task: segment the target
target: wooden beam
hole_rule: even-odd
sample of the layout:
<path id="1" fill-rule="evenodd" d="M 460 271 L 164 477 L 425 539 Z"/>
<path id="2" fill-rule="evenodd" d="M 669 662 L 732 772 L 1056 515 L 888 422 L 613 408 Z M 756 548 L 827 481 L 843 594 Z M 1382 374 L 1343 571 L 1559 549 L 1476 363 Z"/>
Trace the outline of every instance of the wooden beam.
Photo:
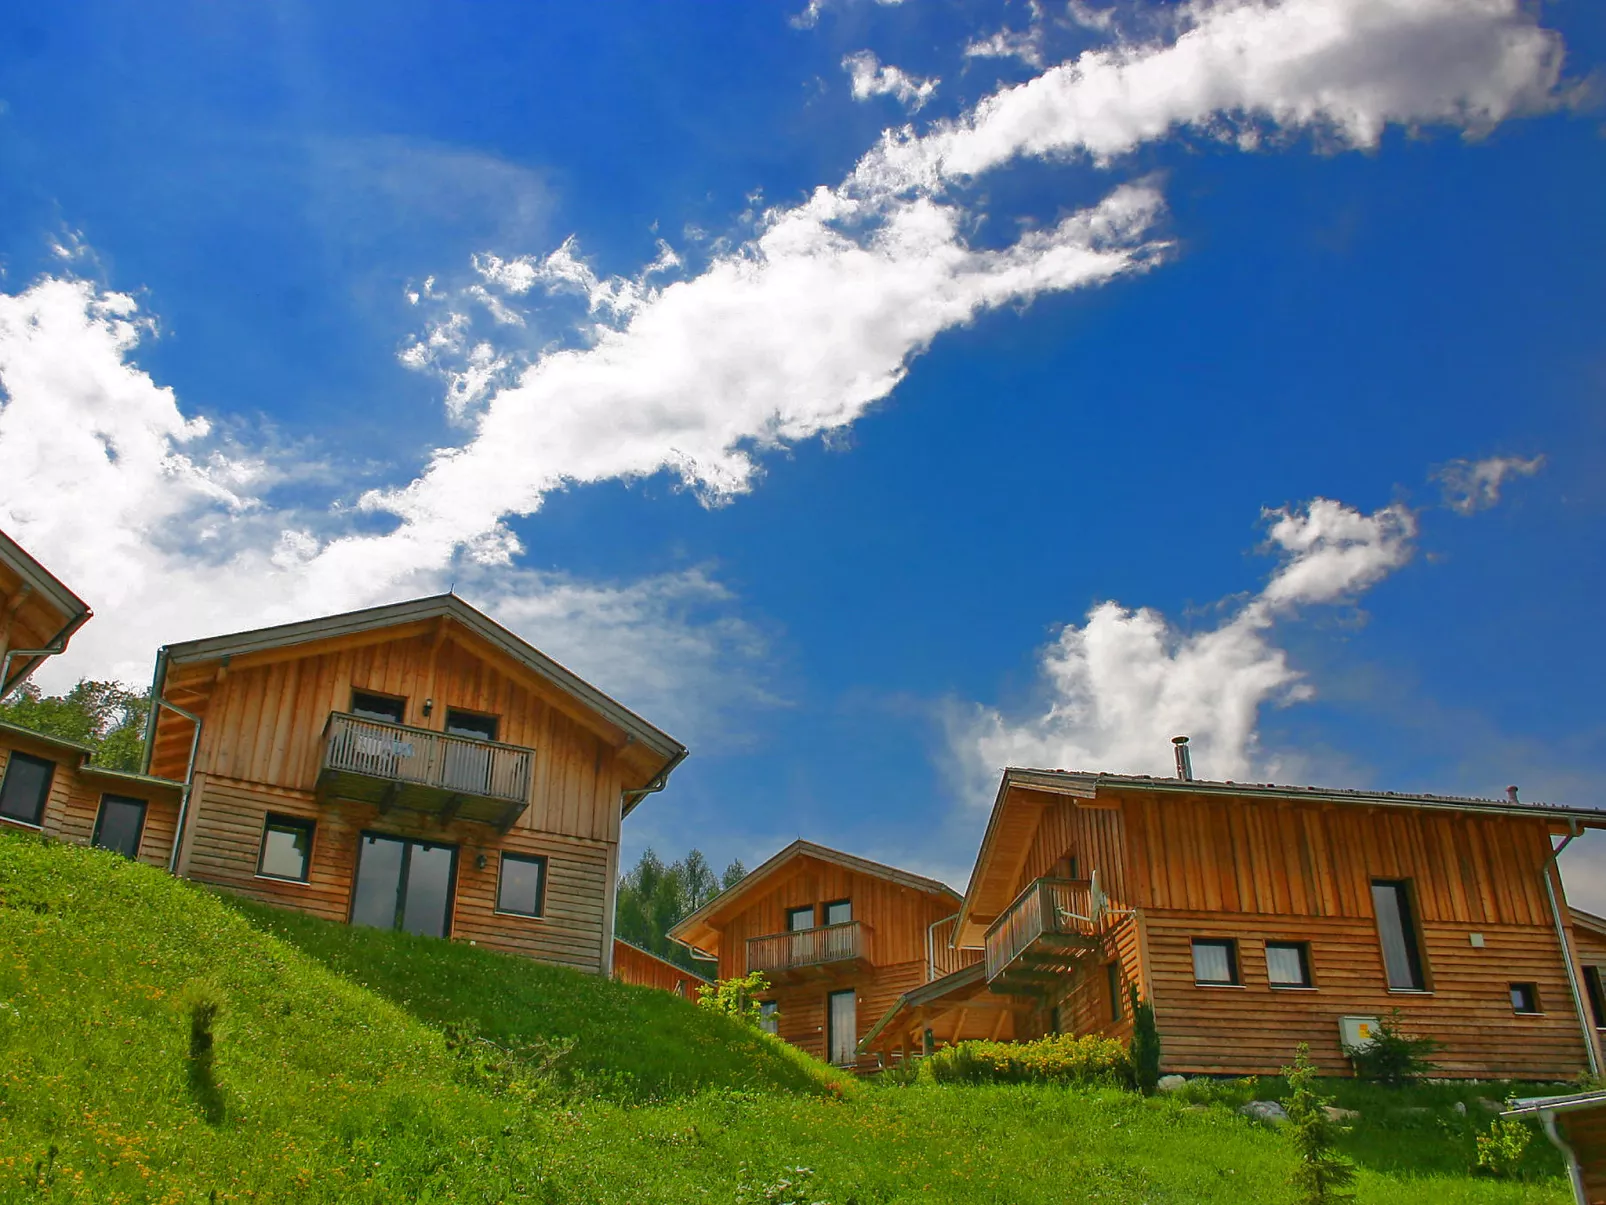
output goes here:
<path id="1" fill-rule="evenodd" d="M 454 820 L 462 805 L 465 801 L 465 797 L 460 794 L 454 794 L 448 800 L 439 815 L 440 824 L 444 827 Z"/>
<path id="2" fill-rule="evenodd" d="M 385 788 L 377 804 L 378 810 L 381 815 L 388 814 L 393 807 L 399 791 L 399 783 L 393 779 Z"/>
<path id="3" fill-rule="evenodd" d="M 958 1010 L 954 1030 L 954 1035 L 950 1043 L 956 1043 L 960 1040 L 960 1036 L 968 1012 L 968 1008 L 963 1007 Z"/>

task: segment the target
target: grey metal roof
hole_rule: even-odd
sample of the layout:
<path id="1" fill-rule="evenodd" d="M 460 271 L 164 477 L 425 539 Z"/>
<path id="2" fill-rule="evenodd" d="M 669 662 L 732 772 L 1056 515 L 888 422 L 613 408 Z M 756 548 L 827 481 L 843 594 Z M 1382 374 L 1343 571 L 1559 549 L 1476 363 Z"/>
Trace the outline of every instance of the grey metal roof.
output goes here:
<path id="1" fill-rule="evenodd" d="M 80 742 L 44 733 L 26 726 L 0 720 L 0 733 L 22 737 L 55 747 L 80 753 L 86 756 L 93 755 L 94 747 Z"/>

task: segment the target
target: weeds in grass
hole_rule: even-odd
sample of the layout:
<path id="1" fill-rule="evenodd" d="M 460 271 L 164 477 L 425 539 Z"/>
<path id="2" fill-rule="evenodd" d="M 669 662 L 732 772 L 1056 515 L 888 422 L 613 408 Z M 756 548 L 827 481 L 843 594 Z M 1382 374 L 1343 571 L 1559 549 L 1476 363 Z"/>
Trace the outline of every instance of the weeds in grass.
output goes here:
<path id="1" fill-rule="evenodd" d="M 1479 1171 L 1498 1178 L 1509 1178 L 1515 1176 L 1532 1138 L 1532 1130 L 1519 1120 L 1495 1118 L 1486 1133 L 1478 1135 L 1476 1139 L 1476 1164 Z"/>

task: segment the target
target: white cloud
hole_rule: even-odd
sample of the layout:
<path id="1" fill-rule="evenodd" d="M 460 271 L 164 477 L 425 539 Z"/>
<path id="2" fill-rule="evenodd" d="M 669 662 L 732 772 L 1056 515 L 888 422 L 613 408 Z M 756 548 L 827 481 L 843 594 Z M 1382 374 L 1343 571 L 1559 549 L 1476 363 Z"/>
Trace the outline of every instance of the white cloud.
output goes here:
<path id="1" fill-rule="evenodd" d="M 807 6 L 789 21 L 794 28 L 807 29 L 815 27 L 826 9 L 853 2 L 851 0 L 809 0 Z M 896 7 L 902 4 L 905 0 L 873 0 L 880 7 Z"/>
<path id="2" fill-rule="evenodd" d="M 1532 477 L 1544 467 L 1545 457 L 1540 455 L 1529 459 L 1496 456 L 1474 461 L 1459 459 L 1450 462 L 1435 471 L 1434 478 L 1441 484 L 1445 505 L 1458 514 L 1467 515 L 1494 505 L 1499 501 L 1501 488 L 1506 480 L 1512 477 Z"/>
<path id="3" fill-rule="evenodd" d="M 1032 67 L 1041 68 L 1044 62 L 1043 53 L 1043 32 L 1041 26 L 1034 23 L 1026 32 L 1017 32 L 1005 29 L 968 43 L 964 49 L 965 56 L 972 58 L 1012 58 Z"/>
<path id="4" fill-rule="evenodd" d="M 847 56 L 842 60 L 843 69 L 849 72 L 851 92 L 855 99 L 862 101 L 881 95 L 893 96 L 910 111 L 918 111 L 934 94 L 940 81 L 934 78 L 923 78 L 911 75 L 897 67 L 881 64 L 874 52 L 863 50 Z"/>
<path id="5" fill-rule="evenodd" d="M 1302 604 L 1331 604 L 1351 598 L 1409 560 L 1416 521 L 1406 509 L 1394 505 L 1367 515 L 1333 501 L 1317 498 L 1302 508 L 1268 511 L 1269 542 L 1285 559 L 1261 590 L 1211 630 L 1186 635 L 1152 609 L 1130 610 L 1112 601 L 1094 606 L 1082 626 L 1067 625 L 1043 651 L 1040 666 L 1046 698 L 1044 711 L 1013 719 L 992 707 L 977 707 L 950 716 L 950 750 L 962 776 L 966 797 L 985 805 L 1004 766 L 1164 774 L 1172 772 L 1171 736 L 1190 735 L 1196 769 L 1202 778 L 1241 780 L 1267 771 L 1256 742 L 1257 719 L 1264 705 L 1292 703 L 1311 696 L 1312 690 L 1271 639 L 1272 627 Z"/>

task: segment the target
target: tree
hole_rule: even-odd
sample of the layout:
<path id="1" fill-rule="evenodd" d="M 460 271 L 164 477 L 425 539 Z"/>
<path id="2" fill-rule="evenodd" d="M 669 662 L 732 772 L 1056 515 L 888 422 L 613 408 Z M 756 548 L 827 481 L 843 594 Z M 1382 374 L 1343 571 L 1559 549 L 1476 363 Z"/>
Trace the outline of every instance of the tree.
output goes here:
<path id="1" fill-rule="evenodd" d="M 718 880 L 701 851 L 693 848 L 679 861 L 666 865 L 651 848 L 643 853 L 635 867 L 621 877 L 617 895 L 615 930 L 620 938 L 698 973 L 708 973 L 710 963 L 692 958 L 686 948 L 669 940 L 668 932 L 680 920 L 746 875 L 740 861 L 733 861 Z"/>
<path id="2" fill-rule="evenodd" d="M 727 866 L 721 878 L 721 890 L 727 890 L 734 886 L 744 878 L 747 872 L 745 867 L 739 859 L 733 859 Z"/>
<path id="3" fill-rule="evenodd" d="M 0 707 L 0 720 L 91 747 L 93 764 L 120 770 L 139 770 L 144 751 L 144 732 L 150 705 L 148 692 L 135 692 L 116 682 L 82 679 L 63 696 L 45 696 L 34 683 L 23 683 Z"/>
<path id="4" fill-rule="evenodd" d="M 1146 1095 L 1153 1095 L 1159 1079 L 1161 1044 L 1152 1004 L 1140 998 L 1136 985 L 1129 985 L 1128 994 L 1134 1025 L 1129 1050 L 1136 1085 Z"/>
<path id="5" fill-rule="evenodd" d="M 1285 1107 L 1291 1126 L 1291 1136 L 1299 1160 L 1292 1178 L 1299 1205 L 1331 1205 L 1353 1199 L 1353 1194 L 1345 1191 L 1355 1180 L 1355 1168 L 1336 1148 L 1338 1138 L 1346 1129 L 1331 1118 L 1325 1109 L 1331 1102 L 1317 1093 L 1316 1084 L 1318 1069 L 1311 1059 L 1307 1042 L 1297 1046 L 1295 1066 L 1282 1068 L 1292 1091 Z"/>

